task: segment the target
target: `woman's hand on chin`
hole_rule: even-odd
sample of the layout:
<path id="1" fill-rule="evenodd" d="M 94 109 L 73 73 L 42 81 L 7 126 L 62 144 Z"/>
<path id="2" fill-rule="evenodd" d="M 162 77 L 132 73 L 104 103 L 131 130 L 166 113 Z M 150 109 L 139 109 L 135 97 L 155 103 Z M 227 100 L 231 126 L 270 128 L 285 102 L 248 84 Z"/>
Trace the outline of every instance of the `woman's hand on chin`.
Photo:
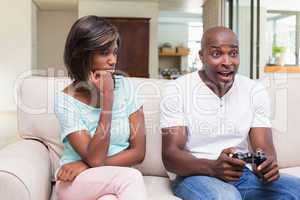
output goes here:
<path id="1" fill-rule="evenodd" d="M 91 72 L 90 76 L 90 80 L 93 85 L 103 94 L 112 92 L 114 89 L 114 82 L 112 72 L 108 71 L 101 70 L 97 70 L 93 72 Z"/>

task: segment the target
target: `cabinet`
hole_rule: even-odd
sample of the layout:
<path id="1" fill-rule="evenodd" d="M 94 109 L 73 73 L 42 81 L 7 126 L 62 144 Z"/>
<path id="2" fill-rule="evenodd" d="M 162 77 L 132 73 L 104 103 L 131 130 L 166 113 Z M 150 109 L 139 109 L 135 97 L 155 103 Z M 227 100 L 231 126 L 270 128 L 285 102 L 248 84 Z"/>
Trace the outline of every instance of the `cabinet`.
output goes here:
<path id="1" fill-rule="evenodd" d="M 149 76 L 149 18 L 105 18 L 118 28 L 121 38 L 121 45 L 119 50 L 118 61 L 116 67 L 119 70 L 125 73 L 131 77 L 143 77 L 148 78 Z"/>
<path id="2" fill-rule="evenodd" d="M 172 57 L 176 56 L 177 57 L 184 56 L 188 56 L 189 52 L 179 53 L 178 52 L 170 53 L 160 52 L 159 55 L 161 57 Z"/>
<path id="3" fill-rule="evenodd" d="M 177 52 L 173 51 L 175 52 L 160 52 L 159 55 L 159 66 L 160 72 L 165 71 L 172 71 L 180 74 L 181 72 L 182 74 L 182 70 L 186 68 L 187 62 L 187 57 L 189 53 L 190 52 Z"/>

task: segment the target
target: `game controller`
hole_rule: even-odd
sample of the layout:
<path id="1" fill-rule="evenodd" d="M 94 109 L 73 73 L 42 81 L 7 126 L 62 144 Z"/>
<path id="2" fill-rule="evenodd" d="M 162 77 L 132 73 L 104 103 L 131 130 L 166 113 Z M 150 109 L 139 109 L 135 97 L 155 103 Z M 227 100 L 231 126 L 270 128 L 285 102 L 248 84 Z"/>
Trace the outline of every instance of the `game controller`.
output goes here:
<path id="1" fill-rule="evenodd" d="M 259 150 L 254 153 L 249 153 L 251 152 L 245 153 L 238 152 L 230 155 L 230 157 L 239 159 L 245 161 L 247 163 L 256 164 L 258 166 L 266 160 L 267 158 L 263 151 L 261 151 Z"/>

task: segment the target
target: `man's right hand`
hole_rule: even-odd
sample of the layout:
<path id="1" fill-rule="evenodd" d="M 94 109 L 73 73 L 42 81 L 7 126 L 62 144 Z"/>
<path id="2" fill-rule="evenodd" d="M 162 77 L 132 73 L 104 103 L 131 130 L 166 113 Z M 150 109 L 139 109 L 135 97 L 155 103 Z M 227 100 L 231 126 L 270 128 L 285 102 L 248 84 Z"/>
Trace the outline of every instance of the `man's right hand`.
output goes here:
<path id="1" fill-rule="evenodd" d="M 244 161 L 234 158 L 230 157 L 229 155 L 234 153 L 234 148 L 228 148 L 223 150 L 217 160 L 215 160 L 212 167 L 213 169 L 213 176 L 227 182 L 230 181 L 238 181 L 242 175 L 243 171 L 244 168 L 246 163 Z"/>

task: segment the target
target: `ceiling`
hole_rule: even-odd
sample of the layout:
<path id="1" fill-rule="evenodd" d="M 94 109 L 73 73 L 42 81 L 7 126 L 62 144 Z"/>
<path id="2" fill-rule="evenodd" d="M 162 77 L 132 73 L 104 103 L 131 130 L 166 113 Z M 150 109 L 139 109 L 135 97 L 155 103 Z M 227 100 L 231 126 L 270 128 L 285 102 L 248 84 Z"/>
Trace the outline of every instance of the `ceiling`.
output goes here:
<path id="1" fill-rule="evenodd" d="M 33 0 L 39 8 L 39 9 L 44 10 L 77 10 L 78 4 L 78 0 Z"/>
<path id="2" fill-rule="evenodd" d="M 162 11 L 178 11 L 192 13 L 202 13 L 202 9 L 201 7 L 203 3 L 203 0 L 160 0 L 159 3 L 159 10 Z"/>
<path id="3" fill-rule="evenodd" d="M 142 1 L 159 2 L 159 9 L 162 11 L 177 11 L 195 13 L 201 13 L 201 6 L 205 0 L 124 0 L 125 1 Z M 77 10 L 78 6 L 78 0 L 33 0 L 39 8 L 39 9 L 44 10 Z M 118 1 L 122 1 L 122 0 L 118 0 Z"/>

